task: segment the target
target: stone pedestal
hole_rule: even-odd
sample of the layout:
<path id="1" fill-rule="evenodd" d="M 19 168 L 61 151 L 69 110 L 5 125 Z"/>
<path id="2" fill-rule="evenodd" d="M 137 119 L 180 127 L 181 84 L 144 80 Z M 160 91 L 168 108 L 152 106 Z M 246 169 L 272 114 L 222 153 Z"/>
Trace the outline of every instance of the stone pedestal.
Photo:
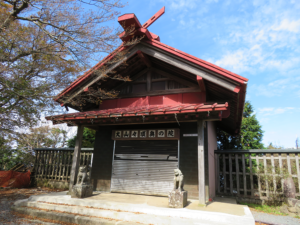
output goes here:
<path id="1" fill-rule="evenodd" d="M 187 198 L 188 194 L 187 191 L 181 191 L 177 189 L 178 190 L 174 190 L 170 192 L 169 193 L 169 207 L 174 208 L 182 208 L 186 206 L 187 204 Z"/>
<path id="2" fill-rule="evenodd" d="M 292 178 L 293 177 L 289 177 L 285 179 L 284 182 L 284 196 L 287 198 L 295 198 L 296 190 L 294 182 Z"/>
<path id="3" fill-rule="evenodd" d="M 72 189 L 71 196 L 71 198 L 83 198 L 92 196 L 93 190 L 93 186 L 91 185 L 84 184 L 82 185 L 74 185 Z"/>

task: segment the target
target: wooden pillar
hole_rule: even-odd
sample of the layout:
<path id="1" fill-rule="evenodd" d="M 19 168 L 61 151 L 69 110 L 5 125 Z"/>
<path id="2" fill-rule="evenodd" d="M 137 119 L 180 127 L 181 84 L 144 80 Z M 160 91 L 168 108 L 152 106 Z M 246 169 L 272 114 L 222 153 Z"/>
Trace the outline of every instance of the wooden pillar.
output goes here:
<path id="1" fill-rule="evenodd" d="M 202 205 L 206 205 L 205 186 L 205 164 L 204 145 L 204 121 L 200 120 L 197 121 L 198 139 L 198 178 L 199 198 L 199 204 Z"/>
<path id="2" fill-rule="evenodd" d="M 72 163 L 70 178 L 69 190 L 70 192 L 75 184 L 78 172 L 78 170 L 80 162 L 80 156 L 82 140 L 83 132 L 84 128 L 82 125 L 78 125 L 77 133 L 77 137 L 76 141 L 75 146 Z"/>

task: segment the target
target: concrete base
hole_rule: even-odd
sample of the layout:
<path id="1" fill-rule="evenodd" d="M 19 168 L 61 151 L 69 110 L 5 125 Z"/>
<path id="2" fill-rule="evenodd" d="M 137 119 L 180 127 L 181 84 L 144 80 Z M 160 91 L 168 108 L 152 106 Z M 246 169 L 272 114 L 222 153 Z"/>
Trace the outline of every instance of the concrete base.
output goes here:
<path id="1" fill-rule="evenodd" d="M 169 207 L 174 208 L 184 208 L 187 204 L 187 199 L 188 195 L 187 191 L 173 190 L 174 191 L 169 192 L 168 199 L 169 197 Z"/>
<path id="2" fill-rule="evenodd" d="M 74 185 L 72 189 L 71 196 L 71 198 L 84 198 L 92 196 L 93 192 L 93 187 L 92 185 L 88 185 L 82 184 L 84 185 Z"/>
<path id="3" fill-rule="evenodd" d="M 173 225 L 191 224 L 198 225 L 241 225 L 254 225 L 255 221 L 248 207 L 240 205 L 224 203 L 217 204 L 211 203 L 202 211 L 203 207 L 197 207 L 198 201 L 192 202 L 188 201 L 189 205 L 185 208 L 179 209 L 168 208 L 168 198 L 164 197 L 107 193 L 96 193 L 91 197 L 80 199 L 72 198 L 64 192 L 33 196 L 28 199 L 16 201 L 13 207 L 16 211 L 23 210 L 23 214 L 33 214 L 32 210 L 38 210 L 42 215 L 45 211 L 48 215 L 52 214 L 54 220 L 63 216 L 74 219 L 79 217 L 90 218 L 94 220 L 99 220 L 99 225 L 101 219 L 114 221 L 120 223 L 138 224 Z M 229 213 L 222 213 L 225 209 Z M 60 212 L 58 216 L 54 213 Z M 79 223 L 83 225 L 88 223 Z M 97 224 L 92 222 L 89 224 Z M 33 212 L 37 214 L 39 212 Z"/>

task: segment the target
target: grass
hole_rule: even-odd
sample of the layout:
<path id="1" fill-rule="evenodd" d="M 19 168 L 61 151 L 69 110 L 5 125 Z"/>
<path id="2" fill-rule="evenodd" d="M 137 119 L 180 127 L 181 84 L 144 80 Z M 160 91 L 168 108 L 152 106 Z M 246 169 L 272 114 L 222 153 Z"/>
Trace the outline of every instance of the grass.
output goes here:
<path id="1" fill-rule="evenodd" d="M 284 216 L 288 215 L 288 214 L 280 212 L 280 207 L 282 206 L 274 206 L 264 205 L 260 205 L 248 203 L 241 203 L 242 205 L 246 205 L 251 209 L 255 210 L 256 211 L 272 214 L 276 215 L 280 215 Z"/>

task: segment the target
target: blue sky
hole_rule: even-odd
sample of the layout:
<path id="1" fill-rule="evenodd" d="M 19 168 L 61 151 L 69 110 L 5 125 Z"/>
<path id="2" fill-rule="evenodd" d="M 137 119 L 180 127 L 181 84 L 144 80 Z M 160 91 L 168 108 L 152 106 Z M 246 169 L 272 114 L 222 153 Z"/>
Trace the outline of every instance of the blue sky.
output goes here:
<path id="1" fill-rule="evenodd" d="M 142 24 L 158 11 L 161 7 L 166 6 L 166 13 L 149 27 L 150 31 L 160 36 L 161 42 L 213 63 L 249 79 L 246 99 L 250 101 L 255 109 L 256 115 L 265 132 L 263 141 L 266 146 L 271 142 L 284 147 L 295 147 L 296 136 L 300 136 L 300 122 L 299 118 L 300 106 L 300 0 L 272 0 L 268 1 L 258 0 L 156 0 L 149 1 L 141 0 L 129 0 L 127 6 L 121 9 L 121 13 L 135 13 Z"/>

